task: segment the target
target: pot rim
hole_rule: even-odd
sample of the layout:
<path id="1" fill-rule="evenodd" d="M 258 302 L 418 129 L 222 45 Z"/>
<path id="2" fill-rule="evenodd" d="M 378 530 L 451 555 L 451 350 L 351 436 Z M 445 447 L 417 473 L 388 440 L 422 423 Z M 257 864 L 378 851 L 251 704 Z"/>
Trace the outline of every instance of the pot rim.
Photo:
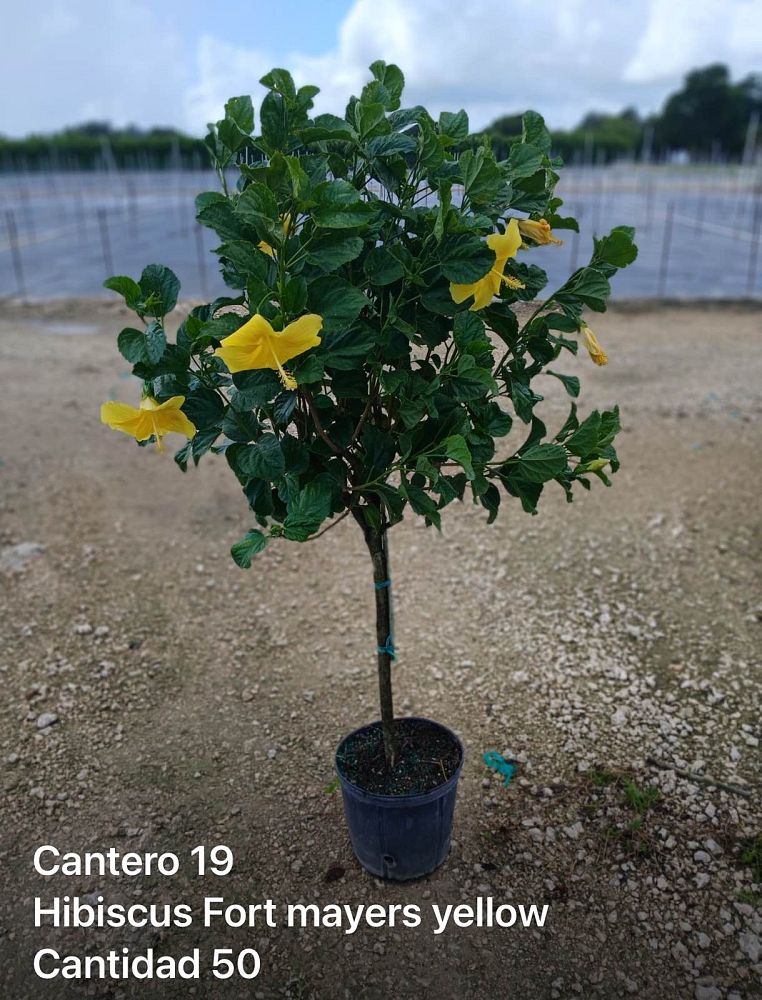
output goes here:
<path id="1" fill-rule="evenodd" d="M 346 741 L 357 734 L 381 726 L 380 720 L 358 727 L 342 738 L 338 745 L 334 758 L 335 769 L 343 790 L 347 790 L 351 794 L 372 801 L 391 806 L 419 805 L 437 799 L 450 791 L 459 779 L 465 759 L 465 750 L 459 736 L 447 726 L 434 720 L 419 716 L 400 716 L 394 721 L 418 721 L 437 726 L 453 739 L 460 751 L 460 761 L 454 773 L 445 781 L 426 792 L 398 795 L 372 793 L 347 778 L 342 772 L 338 757 L 339 752 Z"/>

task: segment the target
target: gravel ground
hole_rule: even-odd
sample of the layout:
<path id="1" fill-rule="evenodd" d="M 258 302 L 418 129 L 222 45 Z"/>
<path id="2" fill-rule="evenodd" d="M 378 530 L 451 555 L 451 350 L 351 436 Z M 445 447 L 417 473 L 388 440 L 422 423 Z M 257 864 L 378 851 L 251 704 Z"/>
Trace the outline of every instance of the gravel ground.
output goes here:
<path id="1" fill-rule="evenodd" d="M 347 731 L 376 717 L 370 568 L 356 527 L 348 520 L 314 544 L 274 543 L 246 574 L 234 566 L 226 550 L 249 523 L 245 503 L 222 460 L 206 460 L 183 479 L 169 456 L 142 449 L 98 424 L 98 403 L 112 394 L 134 398 L 114 338 L 127 316 L 104 303 L 64 302 L 34 306 L 5 302 L 0 321 L 0 677 L 0 995 L 18 999 L 44 997 L 462 998 L 619 998 L 734 1000 L 762 997 L 759 674 L 762 597 L 759 590 L 762 384 L 761 311 L 747 307 L 619 307 L 594 325 L 612 363 L 600 371 L 581 358 L 561 369 L 583 375 L 582 408 L 621 402 L 623 467 L 612 490 L 597 488 L 568 507 L 561 495 L 548 494 L 536 519 L 513 507 L 489 528 L 477 507 L 447 508 L 441 536 L 411 518 L 392 532 L 397 641 L 396 690 L 400 712 L 431 716 L 457 729 L 466 747 L 451 856 L 439 871 L 415 884 L 385 884 L 362 872 L 351 854 L 339 794 L 331 791 L 333 749 Z M 421 929 L 275 929 L 33 930 L 33 898 L 67 893 L 114 902 L 192 902 L 217 894 L 230 902 L 417 903 L 425 914 Z M 99 954 L 113 947 L 181 954 L 195 947 L 257 947 L 264 970 L 255 982 L 43 983 L 29 971 L 36 948 Z M 176 878 L 39 878 L 31 868 L 32 851 L 45 842 L 66 850 L 174 851 L 185 860 Z M 464 929 L 433 935 L 429 905 L 470 902 L 481 896 L 500 902 L 550 904 L 545 929 Z M 237 858 L 232 875 L 199 880 L 185 859 L 201 844 L 228 843 Z M 489 749 L 520 760 L 518 775 L 508 789 L 480 760 Z M 562 422 L 566 404 L 549 378 L 546 419 Z"/>

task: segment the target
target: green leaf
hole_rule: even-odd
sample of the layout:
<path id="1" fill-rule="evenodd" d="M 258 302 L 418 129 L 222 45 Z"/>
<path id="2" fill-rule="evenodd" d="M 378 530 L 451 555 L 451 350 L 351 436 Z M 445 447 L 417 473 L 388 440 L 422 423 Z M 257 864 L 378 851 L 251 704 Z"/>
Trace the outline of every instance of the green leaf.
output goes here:
<path id="1" fill-rule="evenodd" d="M 577 409 L 576 404 L 572 402 L 570 408 L 569 414 L 564 424 L 556 436 L 556 439 L 562 442 L 579 427 L 579 421 L 577 417 Z"/>
<path id="2" fill-rule="evenodd" d="M 601 312 L 605 311 L 606 303 L 611 291 L 607 277 L 599 270 L 591 266 L 580 270 L 556 293 L 555 298 L 562 303 L 567 300 L 569 296 L 596 311 Z"/>
<path id="3" fill-rule="evenodd" d="M 266 433 L 254 444 L 246 446 L 238 453 L 236 463 L 238 468 L 244 475 L 267 480 L 275 480 L 282 476 L 285 471 L 285 460 L 277 438 L 272 433 Z"/>
<path id="4" fill-rule="evenodd" d="M 491 269 L 495 261 L 495 254 L 484 241 L 471 234 L 459 234 L 443 238 L 440 251 L 440 263 L 443 275 L 450 281 L 458 283 L 469 283 L 474 282 L 485 276 Z"/>
<path id="5" fill-rule="evenodd" d="M 384 472 L 392 461 L 396 453 L 395 439 L 393 435 L 372 425 L 367 425 L 364 430 L 362 436 L 362 445 L 365 452 L 367 479 L 374 479 Z"/>
<path id="6" fill-rule="evenodd" d="M 296 88 L 292 76 L 288 70 L 276 67 L 263 76 L 259 81 L 263 86 L 284 96 L 290 101 L 294 101 L 296 97 Z"/>
<path id="7" fill-rule="evenodd" d="M 483 344 L 488 348 L 492 346 L 486 338 L 484 322 L 471 310 L 459 313 L 455 317 L 453 327 L 453 335 L 456 346 L 462 351 L 466 351 L 474 344 Z"/>
<path id="8" fill-rule="evenodd" d="M 382 93 L 376 93 L 378 99 L 383 99 L 384 106 L 387 111 L 396 111 L 400 105 L 400 100 L 404 87 L 404 75 L 396 64 L 387 64 L 380 59 L 371 64 L 370 70 L 377 82 L 381 85 Z"/>
<path id="9" fill-rule="evenodd" d="M 351 370 L 361 365 L 375 345 L 376 341 L 375 331 L 369 325 L 360 325 L 341 332 L 328 332 L 323 338 L 320 348 L 320 358 L 324 363 L 326 367 L 341 370 Z"/>
<path id="10" fill-rule="evenodd" d="M 610 233 L 599 240 L 595 240 L 595 249 L 592 263 L 602 262 L 611 265 L 615 268 L 622 268 L 633 262 L 637 258 L 638 248 L 633 242 L 634 234 L 634 228 L 621 226 L 613 229 Z"/>
<path id="11" fill-rule="evenodd" d="M 132 364 L 144 363 L 150 365 L 156 365 L 162 359 L 166 346 L 166 339 L 165 334 L 160 324 L 154 321 L 143 331 L 131 328 L 126 328 L 121 331 L 117 340 L 118 349 L 124 358 Z"/>
<path id="12" fill-rule="evenodd" d="M 295 408 L 298 396 L 295 391 L 284 391 L 277 396 L 273 405 L 273 418 L 276 424 L 282 427 L 287 425 Z"/>
<path id="13" fill-rule="evenodd" d="M 363 240 L 359 236 L 349 235 L 339 232 L 329 232 L 313 240 L 306 255 L 306 259 L 308 263 L 319 268 L 326 273 L 333 271 L 345 264 L 355 260 L 360 254 L 364 247 Z"/>
<path id="14" fill-rule="evenodd" d="M 268 369 L 255 370 L 238 372 L 233 375 L 233 383 L 236 389 L 236 394 L 242 396 L 240 408 L 265 406 L 280 392 L 281 384 L 276 372 Z"/>
<path id="15" fill-rule="evenodd" d="M 387 135 L 379 136 L 370 140 L 366 146 L 370 157 L 383 157 L 411 153 L 417 149 L 417 140 L 412 136 L 400 133 L 392 133 Z"/>
<path id="16" fill-rule="evenodd" d="M 318 529 L 323 521 L 330 515 L 335 482 L 329 474 L 323 473 L 305 486 L 288 502 L 288 513 L 284 523 L 284 536 L 291 540 L 303 542 Z"/>
<path id="17" fill-rule="evenodd" d="M 299 385 L 308 384 L 321 381 L 324 376 L 324 365 L 322 360 L 314 351 L 306 354 L 294 360 L 293 365 L 294 365 L 293 372 Z M 322 342 L 325 343 L 325 337 Z"/>
<path id="18" fill-rule="evenodd" d="M 512 378 L 511 387 L 511 397 L 516 414 L 525 424 L 531 421 L 533 406 L 543 398 L 531 390 L 529 386 Z"/>
<path id="19" fill-rule="evenodd" d="M 233 544 L 230 551 L 234 560 L 239 567 L 247 569 L 251 566 L 252 558 L 264 549 L 268 543 L 267 537 L 260 531 L 256 529 L 250 529 L 243 538 Z"/>
<path id="20" fill-rule="evenodd" d="M 462 109 L 455 113 L 441 112 L 439 119 L 439 128 L 441 136 L 448 140 L 447 145 L 458 144 L 467 138 L 469 133 L 469 120 L 466 111 Z"/>
<path id="21" fill-rule="evenodd" d="M 320 227 L 337 229 L 361 226 L 367 223 L 373 212 L 372 207 L 362 199 L 358 191 L 348 182 L 344 180 L 325 181 L 314 189 L 315 206 L 312 213 L 315 224 Z"/>
<path id="22" fill-rule="evenodd" d="M 292 193 L 297 202 L 301 203 L 307 198 L 310 187 L 310 180 L 309 176 L 302 166 L 298 158 L 293 156 L 283 157 L 290 180 Z"/>
<path id="23" fill-rule="evenodd" d="M 218 121 L 217 131 L 219 138 L 225 147 L 232 152 L 239 150 L 247 141 L 249 137 L 235 122 L 227 118 Z"/>
<path id="24" fill-rule="evenodd" d="M 261 427 L 254 413 L 248 410 L 239 409 L 234 405 L 230 405 L 226 411 L 221 427 L 222 433 L 232 441 L 241 443 L 245 443 L 255 440 L 261 431 Z"/>
<path id="25" fill-rule="evenodd" d="M 254 126 L 254 112 L 251 97 L 248 96 L 231 97 L 225 104 L 225 116 L 232 121 L 245 133 L 250 134 Z"/>
<path id="26" fill-rule="evenodd" d="M 460 157 L 459 164 L 463 180 L 465 194 L 472 206 L 487 204 L 493 201 L 497 198 L 504 186 L 503 176 L 494 159 L 493 155 L 486 152 L 484 148 L 480 148 L 475 152 L 467 149 Z"/>
<path id="27" fill-rule="evenodd" d="M 296 275 L 288 280 L 284 289 L 283 298 L 281 304 L 284 311 L 288 314 L 293 315 L 297 315 L 303 312 L 307 301 L 307 282 L 303 275 Z"/>
<path id="28" fill-rule="evenodd" d="M 108 289 L 113 290 L 122 296 L 130 309 L 136 310 L 142 297 L 141 287 L 131 278 L 126 276 L 114 276 L 107 279 L 103 282 L 103 286 Z"/>
<path id="29" fill-rule="evenodd" d="M 354 138 L 356 134 L 349 123 L 343 119 L 331 114 L 318 115 L 314 120 L 314 125 L 299 129 L 297 133 L 304 143 L 319 141 L 330 140 L 334 141 Z"/>
<path id="30" fill-rule="evenodd" d="M 520 499 L 523 508 L 525 512 L 535 514 L 537 513 L 536 506 L 544 487 L 542 483 L 533 483 L 525 480 L 512 478 L 509 476 L 501 477 L 504 486 L 510 494 Z"/>
<path id="31" fill-rule="evenodd" d="M 175 273 L 163 265 L 153 264 L 148 266 L 143 270 L 139 283 L 143 299 L 142 312 L 147 316 L 163 317 L 175 308 L 180 288 L 180 282 Z"/>
<path id="32" fill-rule="evenodd" d="M 532 177 L 542 171 L 543 165 L 543 151 L 531 144 L 517 143 L 511 147 L 507 161 L 509 175 L 513 181 Z"/>
<path id="33" fill-rule="evenodd" d="M 175 462 L 181 470 L 186 473 L 188 462 L 191 456 L 191 441 L 187 441 L 173 456 Z"/>
<path id="34" fill-rule="evenodd" d="M 233 240 L 222 244 L 216 251 L 220 256 L 226 257 L 235 268 L 246 277 L 254 277 L 262 281 L 266 279 L 270 263 L 268 256 L 261 252 L 254 243 L 244 240 Z"/>
<path id="35" fill-rule="evenodd" d="M 574 398 L 578 397 L 580 393 L 580 381 L 578 377 L 561 374 L 547 369 L 546 374 L 554 377 L 561 381 L 569 395 Z"/>
<path id="36" fill-rule="evenodd" d="M 402 278 L 404 274 L 404 267 L 401 261 L 386 248 L 381 246 L 372 248 L 366 257 L 364 263 L 364 270 L 371 283 L 377 286 L 384 286 L 392 283 Z"/>
<path id="37" fill-rule="evenodd" d="M 438 528 L 440 527 L 441 518 L 435 501 L 422 489 L 412 485 L 402 484 L 399 488 L 399 492 L 407 499 L 411 507 L 415 513 L 423 516 Z"/>
<path id="38" fill-rule="evenodd" d="M 443 446 L 448 457 L 462 466 L 467 476 L 468 480 L 473 480 L 475 475 L 472 463 L 472 456 L 465 438 L 459 434 L 448 436 L 443 442 Z"/>
<path id="39" fill-rule="evenodd" d="M 564 471 L 567 464 L 567 454 L 565 448 L 559 444 L 545 443 L 535 445 L 527 450 L 519 457 L 510 460 L 506 464 L 510 471 L 510 477 L 532 483 L 542 483 L 551 480 Z"/>
<path id="40" fill-rule="evenodd" d="M 258 230 L 263 224 L 267 233 L 272 231 L 272 223 L 279 223 L 278 204 L 275 195 L 266 185 L 260 182 L 254 182 L 248 186 L 239 198 L 235 208 L 235 214 L 245 222 L 254 226 Z"/>
<path id="41" fill-rule="evenodd" d="M 540 150 L 547 153 L 551 147 L 551 137 L 542 116 L 536 112 L 529 110 L 522 117 L 522 142 L 531 145 Z"/>
<path id="42" fill-rule="evenodd" d="M 163 328 L 159 323 L 154 321 L 146 329 L 144 333 L 145 343 L 145 353 L 147 362 L 152 365 L 158 364 L 164 353 L 166 346 L 166 337 Z"/>
<path id="43" fill-rule="evenodd" d="M 595 409 L 579 426 L 569 439 L 565 443 L 566 448 L 573 454 L 582 457 L 586 456 L 594 452 L 597 446 L 601 430 L 601 414 Z"/>
<path id="44" fill-rule="evenodd" d="M 222 240 L 246 239 L 247 229 L 243 221 L 234 214 L 232 202 L 227 198 L 215 192 L 199 196 L 196 200 L 197 216 L 199 223 L 214 230 Z"/>
<path id="45" fill-rule="evenodd" d="M 308 291 L 308 299 L 311 311 L 323 317 L 323 330 L 327 333 L 344 330 L 353 324 L 362 310 L 371 304 L 360 289 L 341 278 L 334 276 L 326 276 L 317 279 L 310 284 Z"/>
<path id="46" fill-rule="evenodd" d="M 281 94 L 271 91 L 264 97 L 260 110 L 260 122 L 263 141 L 270 151 L 284 150 L 288 141 L 289 129 L 289 115 L 286 101 Z"/>
<path id="47" fill-rule="evenodd" d="M 117 340 L 117 345 L 119 350 L 122 355 L 129 363 L 134 364 L 147 360 L 145 352 L 145 337 L 143 331 L 132 328 L 125 328 L 119 334 Z"/>
<path id="48" fill-rule="evenodd" d="M 225 411 L 224 404 L 218 393 L 204 386 L 200 386 L 189 393 L 183 406 L 183 410 L 198 430 L 210 428 L 215 428 L 219 431 Z"/>

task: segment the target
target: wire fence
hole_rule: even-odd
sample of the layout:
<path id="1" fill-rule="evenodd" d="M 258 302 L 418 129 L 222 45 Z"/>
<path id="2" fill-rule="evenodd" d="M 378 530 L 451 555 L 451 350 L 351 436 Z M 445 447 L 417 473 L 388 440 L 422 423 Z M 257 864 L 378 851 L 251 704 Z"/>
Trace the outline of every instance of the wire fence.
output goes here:
<path id="1" fill-rule="evenodd" d="M 0 175 L 0 296 L 34 299 L 106 295 L 101 282 L 114 272 L 137 277 L 146 263 L 155 262 L 169 265 L 181 278 L 185 298 L 206 299 L 224 291 L 212 250 L 219 242 L 214 233 L 195 223 L 194 197 L 199 191 L 217 189 L 215 175 L 202 171 L 108 171 L 87 173 L 22 173 Z M 616 277 L 615 292 L 617 298 L 762 299 L 759 244 L 762 237 L 762 174 L 753 168 L 620 166 L 567 168 L 558 189 L 565 202 L 562 212 L 578 217 L 581 233 L 563 232 L 564 245 L 538 248 L 525 258 L 547 270 L 551 289 L 590 258 L 592 238 L 619 224 L 635 225 L 640 252 L 636 262 Z"/>

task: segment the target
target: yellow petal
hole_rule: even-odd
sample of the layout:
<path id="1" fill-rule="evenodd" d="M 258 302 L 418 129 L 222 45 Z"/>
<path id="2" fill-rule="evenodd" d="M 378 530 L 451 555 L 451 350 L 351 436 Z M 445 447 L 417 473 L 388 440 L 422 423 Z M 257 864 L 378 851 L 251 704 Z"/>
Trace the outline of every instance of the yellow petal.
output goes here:
<path id="1" fill-rule="evenodd" d="M 464 284 L 451 282 L 449 287 L 451 296 L 455 303 L 459 304 L 475 294 L 476 287 L 477 283 L 472 283 Z"/>
<path id="2" fill-rule="evenodd" d="M 140 410 L 127 404 L 114 401 L 101 404 L 100 415 L 101 421 L 113 429 L 123 430 L 128 427 L 135 425 L 135 421 L 140 421 L 142 415 Z M 128 429 L 126 433 L 132 433 Z"/>
<path id="3" fill-rule="evenodd" d="M 503 265 L 507 259 L 514 256 L 521 245 L 521 235 L 519 229 L 518 220 L 511 218 L 507 224 L 505 234 L 492 234 L 487 237 L 487 243 L 495 253 L 498 266 Z"/>
<path id="4" fill-rule="evenodd" d="M 495 282 L 491 280 L 492 275 L 491 273 L 475 283 L 475 288 L 474 301 L 470 309 L 472 311 L 478 311 L 490 305 L 495 295 Z M 499 285 L 499 276 L 498 278 L 498 287 Z"/>
<path id="5" fill-rule="evenodd" d="M 113 429 L 127 434 L 139 441 L 147 440 L 153 434 L 153 430 L 150 417 L 142 408 L 135 408 L 127 404 L 116 402 L 108 402 L 101 405 L 101 421 Z"/>
<path id="6" fill-rule="evenodd" d="M 273 333 L 271 338 L 273 347 L 278 360 L 282 363 L 320 344 L 322 339 L 317 335 L 323 324 L 322 317 L 316 314 L 306 314 L 285 327 L 283 331 Z"/>
<path id="7" fill-rule="evenodd" d="M 196 432 L 195 426 L 180 409 L 185 401 L 185 397 L 179 395 L 172 397 L 160 404 L 154 399 L 146 396 L 141 403 L 141 408 L 149 411 L 157 439 L 165 434 L 174 432 L 183 434 L 190 439 Z"/>
<path id="8" fill-rule="evenodd" d="M 595 335 L 591 329 L 585 325 L 581 329 L 581 335 L 584 346 L 587 348 L 591 358 L 596 365 L 602 366 L 608 363 L 608 356 L 599 343 Z"/>
<path id="9" fill-rule="evenodd" d="M 262 240 L 258 245 L 259 250 L 272 258 L 276 257 L 275 256 L 275 249 L 269 244 Z"/>
<path id="10" fill-rule="evenodd" d="M 549 223 L 544 219 L 538 220 L 519 220 L 518 224 L 519 230 L 522 235 L 527 236 L 539 245 L 545 245 L 549 244 L 562 245 L 562 241 L 554 237 Z"/>
<path id="11" fill-rule="evenodd" d="M 274 368 L 272 353 L 269 347 L 270 339 L 275 333 L 266 318 L 258 314 L 253 316 L 236 331 L 221 341 L 221 346 L 213 352 L 223 360 L 231 373 L 260 368 Z"/>
<path id="12" fill-rule="evenodd" d="M 182 411 L 177 409 L 162 411 L 155 419 L 155 426 L 160 436 L 169 433 L 177 433 L 185 435 L 188 438 L 193 438 L 196 432 L 196 427 Z"/>
<path id="13" fill-rule="evenodd" d="M 169 410 L 179 410 L 185 402 L 185 396 L 177 395 L 170 398 L 160 404 L 159 404 L 154 400 L 151 401 L 156 404 L 153 409 L 164 411 Z"/>

